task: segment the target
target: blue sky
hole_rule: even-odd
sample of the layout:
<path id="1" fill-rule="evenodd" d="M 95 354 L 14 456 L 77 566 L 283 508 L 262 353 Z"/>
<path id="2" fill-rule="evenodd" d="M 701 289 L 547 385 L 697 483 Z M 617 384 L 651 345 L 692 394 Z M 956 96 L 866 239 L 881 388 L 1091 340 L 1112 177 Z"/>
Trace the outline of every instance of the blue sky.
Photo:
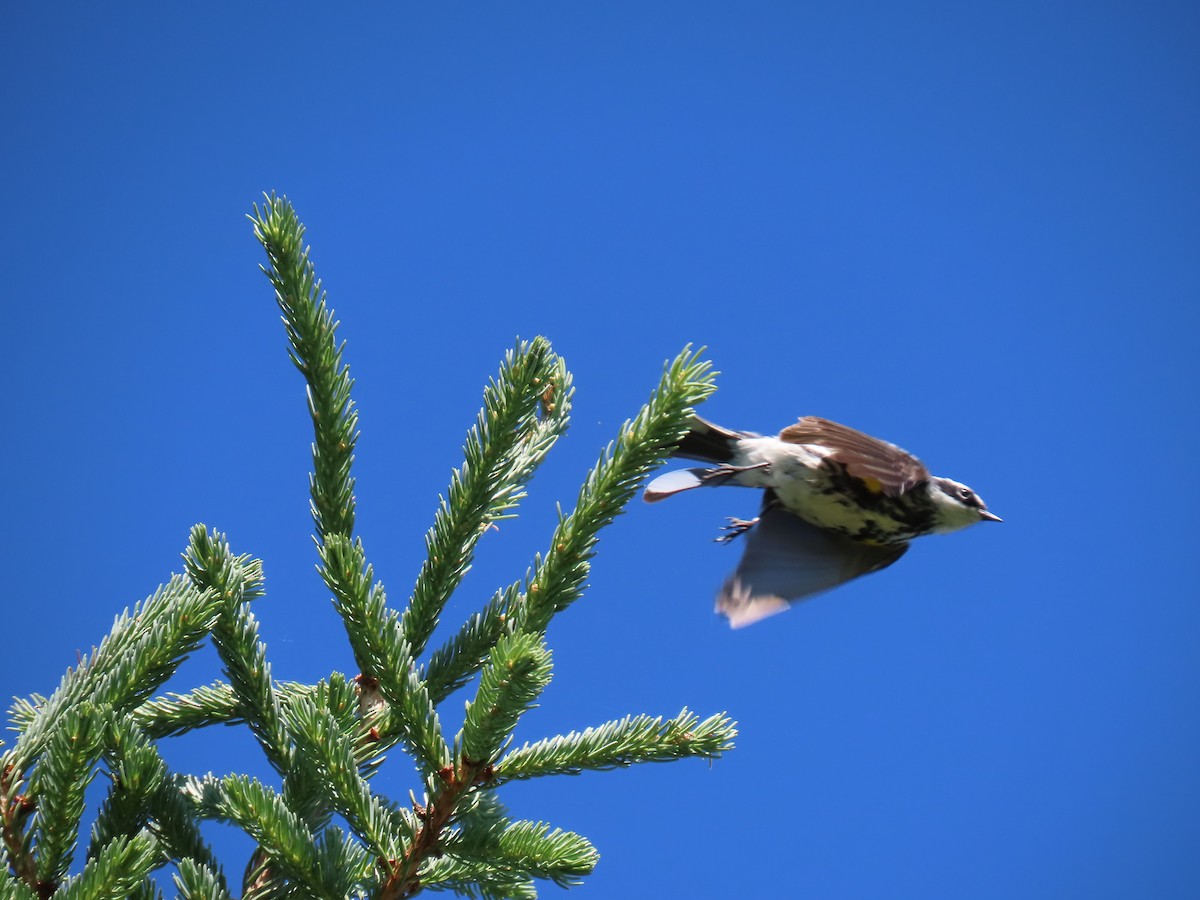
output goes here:
<path id="1" fill-rule="evenodd" d="M 266 189 L 295 202 L 341 325 L 362 416 L 357 468 L 360 536 L 394 603 L 402 603 L 420 564 L 422 540 L 487 380 L 516 336 L 546 335 L 567 358 L 577 383 L 574 425 L 533 483 L 521 517 L 490 536 L 447 614 L 447 633 L 546 545 L 558 502 L 570 505 L 584 473 L 684 344 L 705 345 L 722 377 L 704 415 L 732 427 L 773 432 L 803 414 L 825 415 L 894 441 L 979 491 L 1006 523 L 919 542 L 897 566 L 736 634 L 711 613 L 711 598 L 738 552 L 711 543 L 725 516 L 753 513 L 756 496 L 734 489 L 633 507 L 604 534 L 587 596 L 550 627 L 557 677 L 518 734 L 530 739 L 636 712 L 727 711 L 741 723 L 738 749 L 724 758 L 514 786 L 504 795 L 515 813 L 586 834 L 603 855 L 580 897 L 1062 898 L 1194 897 L 1200 889 L 1200 609 L 1196 587 L 1197 332 L 1200 295 L 1200 15 L 1190 3 L 828 4 L 749 3 L 373 5 L 335 12 L 321 5 L 12 6 L 0 31 L 3 112 L 0 249 L 9 317 L 3 545 L 5 632 L 0 695 L 47 692 L 120 612 L 178 571 L 190 524 L 203 521 L 265 561 L 268 596 L 256 606 L 277 678 L 311 680 L 354 665 L 314 566 L 307 492 L 309 430 L 303 395 L 245 214 Z M 170 761 L 185 771 L 262 770 L 248 734 L 224 729 L 171 742 Z M 211 680 L 216 658 L 206 651 L 187 663 L 175 687 Z M 398 758 L 379 781 L 397 799 L 415 784 Z M 239 873 L 247 845 L 214 828 Z"/>

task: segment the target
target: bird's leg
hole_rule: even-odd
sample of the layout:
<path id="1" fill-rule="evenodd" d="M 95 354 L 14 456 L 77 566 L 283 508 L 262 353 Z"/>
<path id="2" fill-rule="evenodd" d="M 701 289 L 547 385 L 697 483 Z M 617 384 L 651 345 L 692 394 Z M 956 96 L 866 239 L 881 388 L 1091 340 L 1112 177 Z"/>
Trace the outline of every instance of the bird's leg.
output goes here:
<path id="1" fill-rule="evenodd" d="M 728 525 L 724 525 L 722 529 L 724 533 L 715 538 L 715 542 L 726 543 L 745 533 L 759 521 L 758 517 L 750 520 L 746 520 L 734 517 L 730 517 Z"/>
<path id="2" fill-rule="evenodd" d="M 723 463 L 713 468 L 705 470 L 690 470 L 698 473 L 702 484 L 709 487 L 721 486 L 730 480 L 743 473 L 769 467 L 770 463 L 760 463 L 744 466 L 737 466 Z"/>
<path id="3" fill-rule="evenodd" d="M 726 473 L 727 477 L 731 477 L 742 473 L 766 469 L 770 468 L 771 462 L 763 462 L 741 466 L 737 466 L 726 463 L 719 464 L 718 468 L 721 472 Z"/>

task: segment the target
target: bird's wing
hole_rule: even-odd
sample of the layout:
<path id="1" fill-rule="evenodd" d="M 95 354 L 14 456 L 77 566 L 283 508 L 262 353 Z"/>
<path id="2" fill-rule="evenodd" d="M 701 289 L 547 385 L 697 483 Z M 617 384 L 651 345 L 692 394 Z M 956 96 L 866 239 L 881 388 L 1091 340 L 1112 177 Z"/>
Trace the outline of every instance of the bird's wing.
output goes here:
<path id="1" fill-rule="evenodd" d="M 716 610 L 728 617 L 731 627 L 739 628 L 786 609 L 790 604 L 830 589 L 855 578 L 888 567 L 907 551 L 907 544 L 877 545 L 864 543 L 817 528 L 774 504 L 768 504 L 754 527 L 749 530 L 745 550 L 736 569 L 717 595 Z"/>
<path id="2" fill-rule="evenodd" d="M 842 465 L 850 475 L 868 482 L 876 481 L 881 491 L 890 496 L 898 496 L 929 479 L 929 472 L 917 458 L 897 446 L 835 422 L 817 417 L 809 416 L 786 428 L 778 435 L 779 439 L 789 443 L 821 445 L 832 451 L 827 458 Z"/>

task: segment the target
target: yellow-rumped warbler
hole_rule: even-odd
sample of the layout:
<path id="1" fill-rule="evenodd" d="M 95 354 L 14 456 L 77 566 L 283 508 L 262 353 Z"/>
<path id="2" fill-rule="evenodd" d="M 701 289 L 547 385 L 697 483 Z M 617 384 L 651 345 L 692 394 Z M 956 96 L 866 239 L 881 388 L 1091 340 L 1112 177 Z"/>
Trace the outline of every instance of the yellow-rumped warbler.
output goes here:
<path id="1" fill-rule="evenodd" d="M 651 503 L 692 488 L 728 485 L 765 489 L 760 515 L 754 520 L 732 519 L 721 542 L 747 534 L 746 552 L 717 595 L 716 607 L 736 629 L 788 608 L 790 604 L 892 564 L 903 555 L 912 539 L 926 534 L 951 532 L 985 520 L 1001 521 L 969 487 L 946 478 L 933 477 L 917 458 L 894 445 L 835 422 L 806 416 L 773 437 L 729 430 L 696 417 L 672 455 L 716 465 L 673 471 L 654 479 L 645 490 L 644 499 Z"/>

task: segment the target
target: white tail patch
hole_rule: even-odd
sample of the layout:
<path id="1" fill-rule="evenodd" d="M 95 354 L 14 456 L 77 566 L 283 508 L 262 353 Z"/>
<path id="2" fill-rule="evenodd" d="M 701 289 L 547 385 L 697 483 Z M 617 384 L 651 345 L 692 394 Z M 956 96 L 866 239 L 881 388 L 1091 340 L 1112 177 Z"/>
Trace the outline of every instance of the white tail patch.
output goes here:
<path id="1" fill-rule="evenodd" d="M 684 469 L 666 473 L 654 479 L 646 488 L 643 496 L 645 501 L 652 503 L 681 492 L 704 486 L 706 482 L 702 476 L 710 470 L 702 469 Z"/>

